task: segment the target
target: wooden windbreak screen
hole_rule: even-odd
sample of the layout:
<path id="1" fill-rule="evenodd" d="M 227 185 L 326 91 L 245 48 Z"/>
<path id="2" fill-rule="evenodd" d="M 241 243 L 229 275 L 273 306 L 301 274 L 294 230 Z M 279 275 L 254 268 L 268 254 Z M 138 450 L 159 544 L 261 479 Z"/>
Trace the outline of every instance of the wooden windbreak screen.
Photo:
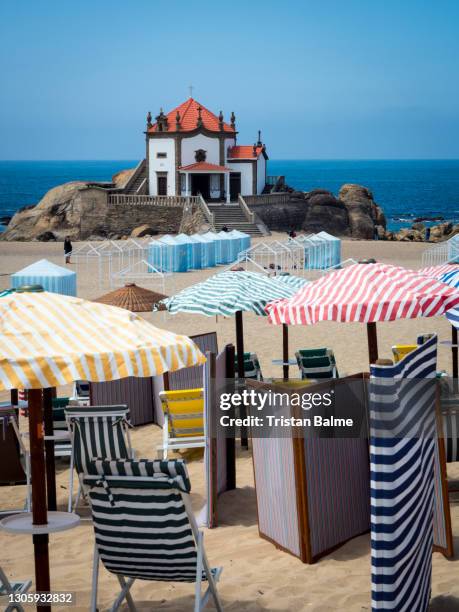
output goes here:
<path id="1" fill-rule="evenodd" d="M 90 383 L 90 401 L 92 406 L 113 405 L 125 404 L 129 407 L 132 426 L 141 425 L 154 422 L 154 402 L 153 381 L 152 377 L 141 378 L 133 377 L 129 377 L 109 382 Z"/>
<path id="2" fill-rule="evenodd" d="M 283 385 L 247 381 L 248 386 L 260 390 L 285 393 L 326 393 L 333 390 L 335 397 L 334 409 L 329 409 L 329 416 L 343 417 L 342 402 L 346 402 L 346 417 L 354 409 L 355 430 L 350 438 L 336 438 L 326 437 L 321 429 L 314 431 L 296 428 L 295 437 L 252 437 L 253 462 L 258 514 L 259 533 L 278 547 L 298 557 L 305 563 L 312 563 L 348 540 L 368 531 L 370 527 L 370 497 L 368 441 L 365 435 L 367 424 L 365 420 L 366 394 L 366 375 L 359 374 L 350 377 L 325 381 L 293 389 Z M 291 407 L 291 416 L 306 416 Z"/>
<path id="3" fill-rule="evenodd" d="M 234 349 L 233 345 L 228 345 L 216 356 L 212 353 L 207 353 L 207 359 L 204 378 L 205 384 L 205 397 L 206 431 L 207 435 L 206 458 L 208 509 L 208 526 L 212 528 L 218 526 L 218 499 L 221 494 L 235 488 L 236 471 L 235 452 L 235 443 L 234 438 L 229 437 L 220 421 L 219 397 L 222 392 L 231 392 L 234 381 Z"/>

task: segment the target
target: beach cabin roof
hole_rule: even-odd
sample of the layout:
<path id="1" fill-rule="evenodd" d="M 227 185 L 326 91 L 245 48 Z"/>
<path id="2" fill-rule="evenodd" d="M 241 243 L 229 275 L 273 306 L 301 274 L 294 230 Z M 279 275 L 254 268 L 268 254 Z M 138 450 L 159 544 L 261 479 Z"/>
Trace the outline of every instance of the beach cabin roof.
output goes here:
<path id="1" fill-rule="evenodd" d="M 34 262 L 34 263 L 11 275 L 11 288 L 17 288 L 23 285 L 41 285 L 45 291 L 47 291 L 64 295 L 76 296 L 77 291 L 76 282 L 76 273 L 72 270 L 67 269 L 45 259 Z"/>
<path id="2" fill-rule="evenodd" d="M 58 265 L 45 259 L 41 260 L 37 261 L 32 264 L 13 274 L 12 277 L 21 276 L 60 276 L 74 276 L 77 274 L 73 271 Z"/>

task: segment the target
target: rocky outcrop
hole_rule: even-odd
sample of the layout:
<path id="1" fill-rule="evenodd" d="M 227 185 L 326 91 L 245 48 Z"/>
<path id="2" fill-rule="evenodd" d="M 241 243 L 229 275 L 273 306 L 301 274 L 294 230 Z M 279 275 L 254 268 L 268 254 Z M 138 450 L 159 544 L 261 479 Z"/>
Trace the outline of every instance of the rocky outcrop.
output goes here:
<path id="1" fill-rule="evenodd" d="M 341 187 L 339 194 L 339 199 L 344 205 L 348 213 L 349 221 L 349 230 L 352 237 L 363 239 L 374 239 L 376 226 L 386 227 L 386 220 L 383 211 L 374 201 L 371 191 L 365 187 L 354 184 L 346 184 Z"/>
<path id="2" fill-rule="evenodd" d="M 315 233 L 323 230 L 336 236 L 347 237 L 358 239 L 373 239 L 377 233 L 379 238 L 384 236 L 386 225 L 386 221 L 383 211 L 374 201 L 371 192 L 367 189 L 358 185 L 343 185 L 340 191 L 339 197 L 326 190 L 319 189 L 308 192 L 294 192 L 287 194 L 272 195 L 259 198 L 259 203 L 250 200 L 250 209 L 257 214 L 270 230 L 281 231 L 288 231 L 292 229 Z"/>
<path id="3" fill-rule="evenodd" d="M 153 236 L 158 233 L 157 231 L 148 224 L 144 224 L 142 225 L 137 227 L 133 229 L 130 235 L 133 238 L 139 238 L 147 236 Z"/>
<path id="4" fill-rule="evenodd" d="M 184 210 L 180 225 L 179 232 L 190 235 L 194 233 L 205 232 L 209 231 L 211 227 L 207 221 L 200 207 L 196 206 L 187 206 Z"/>
<path id="5" fill-rule="evenodd" d="M 351 236 L 348 211 L 343 202 L 338 199 L 330 192 L 323 190 L 315 190 L 304 194 L 304 200 L 306 207 L 306 214 L 301 228 L 307 232 L 315 233 L 324 230 L 333 235 L 340 236 Z"/>
<path id="6" fill-rule="evenodd" d="M 136 169 L 132 168 L 133 169 L 126 169 L 119 172 L 112 176 L 112 182 L 116 188 L 123 188 L 127 183 L 134 173 Z"/>
<path id="7" fill-rule="evenodd" d="M 46 240 L 63 240 L 66 235 L 75 240 L 114 238 L 131 234 L 134 229 L 140 226 L 147 225 L 153 233 L 174 233 L 179 231 L 182 220 L 183 208 L 179 205 L 169 207 L 165 206 L 158 207 L 141 204 L 108 204 L 108 191 L 100 184 L 79 181 L 64 184 L 49 190 L 37 205 L 24 207 L 13 216 L 5 232 L 0 233 L 0 240 L 13 241 Z M 127 170 L 119 173 L 113 177 L 113 182 L 120 185 L 125 184 L 134 170 Z"/>
<path id="8" fill-rule="evenodd" d="M 5 232 L 0 235 L 1 240 L 33 240 L 48 232 L 52 232 L 56 238 L 61 239 L 67 235 L 75 239 L 80 238 L 80 228 L 82 216 L 90 213 L 90 206 L 83 203 L 80 197 L 81 192 L 89 190 L 86 182 L 69 182 L 49 190 L 38 204 L 32 207 L 26 207 L 15 214 L 11 220 Z"/>

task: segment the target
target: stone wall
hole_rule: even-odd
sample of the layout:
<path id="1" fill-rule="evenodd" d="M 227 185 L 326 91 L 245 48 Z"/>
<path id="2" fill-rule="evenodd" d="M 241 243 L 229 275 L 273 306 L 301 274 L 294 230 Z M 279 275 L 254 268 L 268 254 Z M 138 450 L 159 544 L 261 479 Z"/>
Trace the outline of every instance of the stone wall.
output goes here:
<path id="1" fill-rule="evenodd" d="M 112 235 L 117 235 L 121 237 L 125 235 L 130 235 L 135 228 L 142 225 L 148 225 L 158 233 L 178 233 L 180 228 L 183 214 L 183 206 L 173 206 L 135 205 L 130 204 L 128 205 L 109 205 L 105 222 L 108 232 Z"/>

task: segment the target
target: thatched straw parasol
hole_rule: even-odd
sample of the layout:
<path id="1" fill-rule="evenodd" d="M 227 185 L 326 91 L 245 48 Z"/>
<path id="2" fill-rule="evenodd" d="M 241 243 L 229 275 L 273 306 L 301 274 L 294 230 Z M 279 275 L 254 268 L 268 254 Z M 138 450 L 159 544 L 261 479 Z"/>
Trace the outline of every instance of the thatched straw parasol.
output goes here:
<path id="1" fill-rule="evenodd" d="M 129 283 L 122 287 L 106 294 L 92 301 L 104 304 L 119 307 L 134 312 L 150 312 L 156 304 L 162 300 L 167 298 L 168 296 L 140 287 L 133 283 Z M 157 309 L 164 310 L 164 306 L 160 305 Z"/>

